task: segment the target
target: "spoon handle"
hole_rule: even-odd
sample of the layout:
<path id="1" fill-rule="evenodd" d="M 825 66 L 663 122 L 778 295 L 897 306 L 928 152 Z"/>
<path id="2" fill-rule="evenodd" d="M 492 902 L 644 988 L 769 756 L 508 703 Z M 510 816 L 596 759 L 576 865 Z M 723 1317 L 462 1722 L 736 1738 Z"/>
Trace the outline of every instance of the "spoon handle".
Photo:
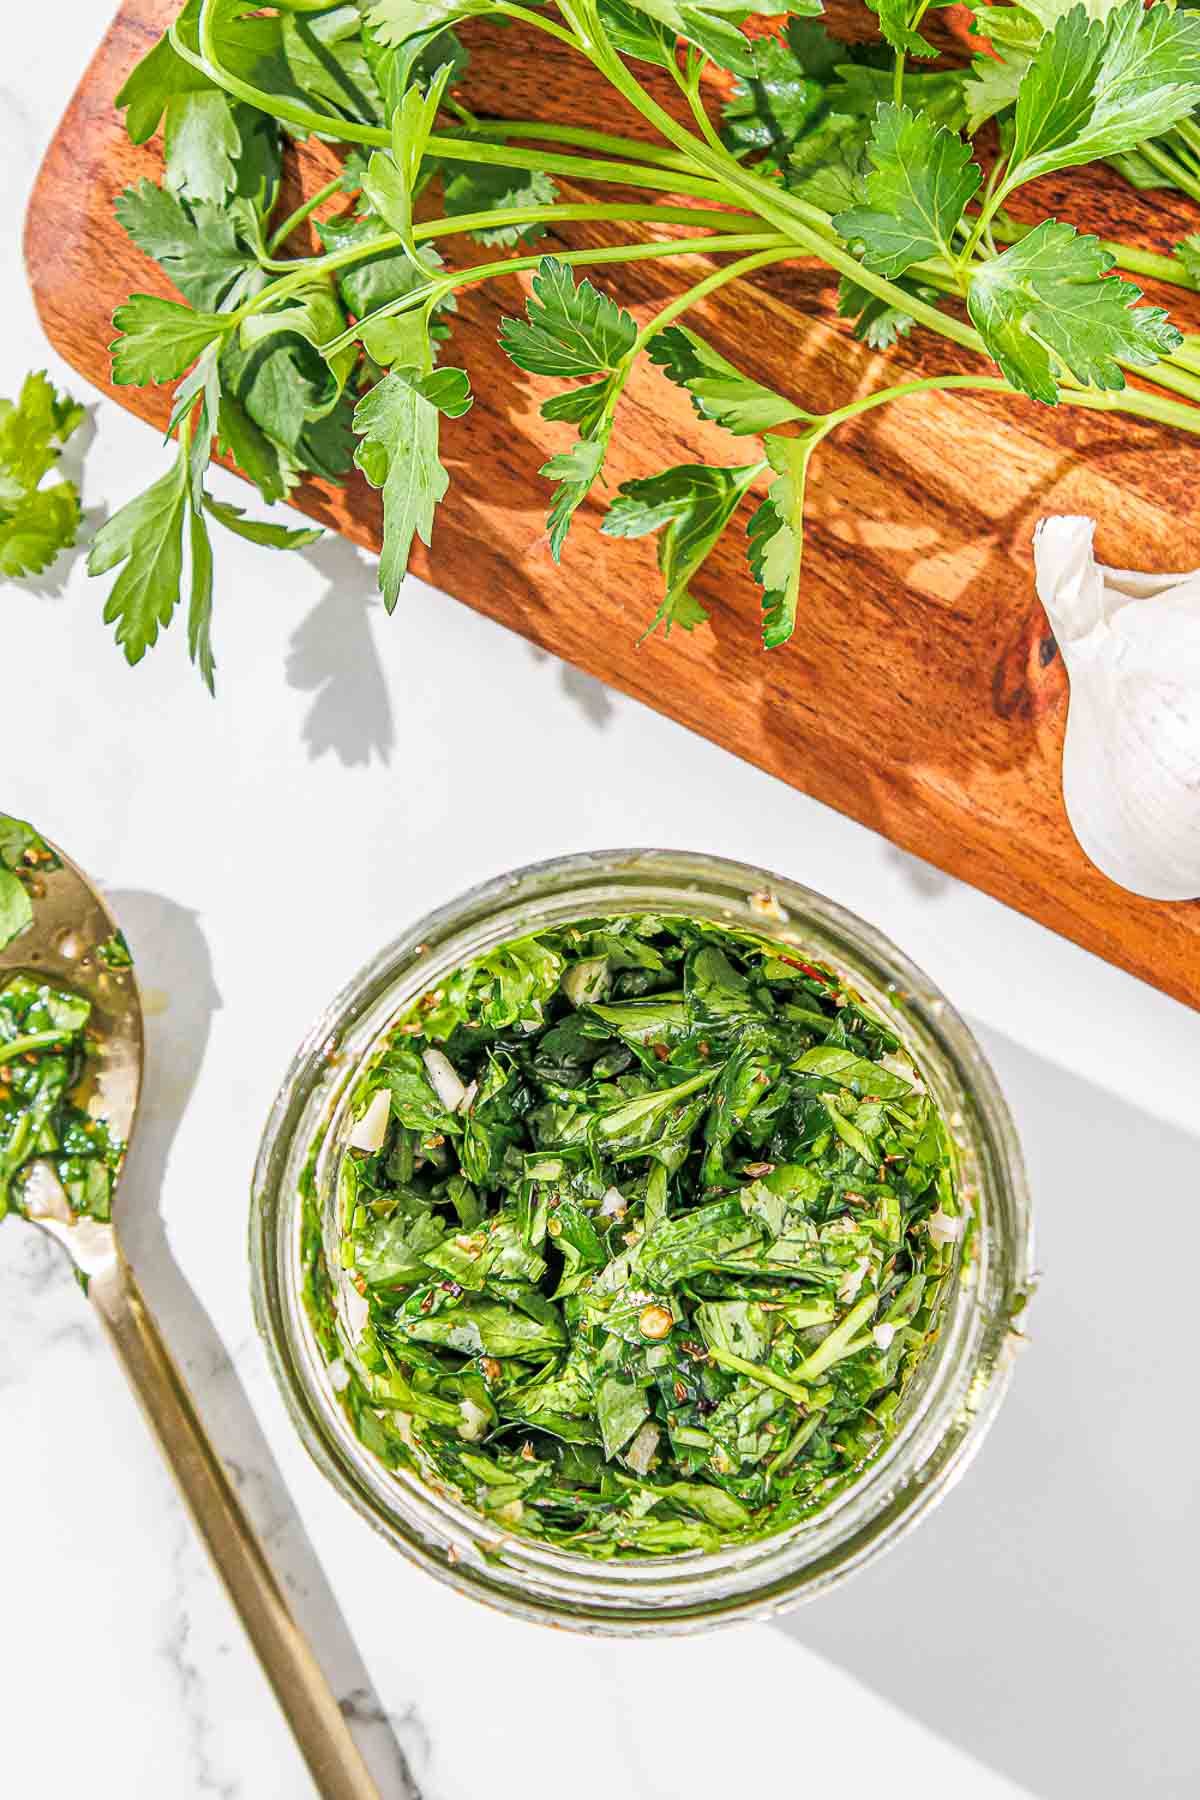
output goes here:
<path id="1" fill-rule="evenodd" d="M 380 1800 L 379 1794 L 311 1648 L 294 1619 L 257 1536 L 204 1429 L 189 1392 L 144 1301 L 128 1263 L 118 1249 L 117 1257 L 91 1280 L 88 1292 L 214 1563 L 262 1665 L 323 1800 Z"/>

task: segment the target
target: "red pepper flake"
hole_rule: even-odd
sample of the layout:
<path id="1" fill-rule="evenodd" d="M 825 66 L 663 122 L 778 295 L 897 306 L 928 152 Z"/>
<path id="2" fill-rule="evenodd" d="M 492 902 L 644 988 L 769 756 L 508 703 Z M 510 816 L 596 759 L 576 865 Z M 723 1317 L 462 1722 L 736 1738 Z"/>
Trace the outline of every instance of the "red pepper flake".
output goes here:
<path id="1" fill-rule="evenodd" d="M 698 1045 L 698 1052 L 702 1058 L 708 1058 L 711 1052 L 709 1043 L 705 1040 L 701 1040 Z"/>
<path id="2" fill-rule="evenodd" d="M 423 1297 L 419 1304 L 419 1310 L 423 1313 L 428 1313 L 431 1309 L 435 1301 L 436 1296 L 434 1291 L 430 1290 Z"/>
<path id="3" fill-rule="evenodd" d="M 673 1391 L 676 1402 L 681 1405 L 685 1403 L 687 1398 L 687 1389 L 682 1380 L 676 1380 L 673 1385 Z"/>
<path id="4" fill-rule="evenodd" d="M 654 1054 L 660 1062 L 665 1062 L 669 1056 L 669 1048 L 664 1042 L 654 1042 L 651 1046 Z"/>
<path id="5" fill-rule="evenodd" d="M 788 965 L 799 969 L 811 978 L 816 980 L 833 989 L 837 984 L 834 978 L 823 973 L 812 965 L 788 955 L 780 953 L 778 960 Z"/>

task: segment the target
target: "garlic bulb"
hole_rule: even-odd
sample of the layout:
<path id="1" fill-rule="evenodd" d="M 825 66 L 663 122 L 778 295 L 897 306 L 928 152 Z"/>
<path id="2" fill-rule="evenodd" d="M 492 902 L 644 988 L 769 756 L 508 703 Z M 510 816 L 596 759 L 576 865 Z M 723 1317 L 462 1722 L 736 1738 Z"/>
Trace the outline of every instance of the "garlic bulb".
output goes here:
<path id="1" fill-rule="evenodd" d="M 1063 755 L 1063 792 L 1068 818 L 1084 852 L 1112 880 L 1136 894 L 1161 901 L 1200 898 L 1200 573 L 1154 575 L 1110 569 L 1095 562 L 1093 519 L 1058 516 L 1040 520 L 1034 535 L 1036 584 L 1070 677 L 1070 699 Z"/>

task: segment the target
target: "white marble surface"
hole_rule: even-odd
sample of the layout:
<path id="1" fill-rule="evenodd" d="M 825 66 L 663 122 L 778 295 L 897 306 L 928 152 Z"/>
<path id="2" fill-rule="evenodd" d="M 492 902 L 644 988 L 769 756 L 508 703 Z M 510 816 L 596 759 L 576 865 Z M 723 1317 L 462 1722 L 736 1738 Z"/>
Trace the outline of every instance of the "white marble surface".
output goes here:
<path id="1" fill-rule="evenodd" d="M 178 627 L 140 670 L 123 667 L 100 620 L 101 595 L 76 562 L 30 589 L 0 593 L 4 809 L 33 817 L 106 883 L 162 1010 L 151 1019 L 149 1104 L 122 1195 L 124 1225 L 148 1293 L 365 1739 L 386 1795 L 661 1799 L 797 1789 L 980 1800 L 1016 1795 L 1178 1796 L 1195 1790 L 1200 1760 L 1192 1717 L 1198 1463 L 1191 1374 L 1200 1156 L 1200 1018 L 415 583 L 391 621 L 374 605 L 369 565 L 335 540 L 286 563 L 232 541 L 220 546 L 217 631 L 222 697 L 212 704 L 187 665 Z M 977 1024 L 1011 1097 L 1032 1169 L 1046 1277 L 1010 1403 L 980 1461 L 934 1522 L 853 1584 L 785 1621 L 659 1645 L 598 1645 L 510 1622 L 448 1594 L 403 1563 L 342 1507 L 293 1440 L 251 1328 L 244 1255 L 247 1180 L 262 1119 L 288 1056 L 312 1014 L 379 943 L 422 909 L 496 869 L 563 850 L 622 841 L 700 846 L 786 870 L 877 920 L 927 967 Z M 0 1232 L 0 1529 L 5 1547 L 0 1663 L 6 1792 L 150 1800 L 300 1800 L 308 1780 L 79 1293 L 49 1245 L 15 1222 Z M 100 30 L 104 8 L 60 0 L 50 33 L 32 8 L 8 21 L 0 84 L 0 393 L 43 364 L 66 380 L 41 340 L 19 271 L 18 223 L 39 154 Z M 162 463 L 153 433 L 97 401 L 84 493 L 94 523 Z"/>

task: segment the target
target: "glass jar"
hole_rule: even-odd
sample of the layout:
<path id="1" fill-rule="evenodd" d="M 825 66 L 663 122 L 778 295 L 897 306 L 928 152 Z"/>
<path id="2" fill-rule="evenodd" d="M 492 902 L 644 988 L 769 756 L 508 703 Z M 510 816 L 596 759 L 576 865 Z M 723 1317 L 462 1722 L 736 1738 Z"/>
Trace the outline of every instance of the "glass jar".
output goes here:
<path id="1" fill-rule="evenodd" d="M 876 929 L 811 890 L 759 869 L 697 853 L 635 850 L 570 855 L 494 879 L 431 913 L 382 951 L 325 1010 L 297 1052 L 270 1114 L 254 1179 L 250 1243 L 255 1314 L 288 1410 L 310 1454 L 343 1496 L 391 1543 L 442 1581 L 516 1615 L 611 1635 L 693 1631 L 740 1617 L 762 1618 L 823 1591 L 872 1559 L 929 1512 L 963 1472 L 990 1425 L 1007 1385 L 1018 1320 L 1030 1289 L 1032 1245 L 1027 1189 L 1018 1142 L 994 1076 L 969 1030 L 933 984 Z M 319 1210 L 327 1249 L 337 1247 L 337 1172 L 349 1128 L 355 1077 L 404 1009 L 449 971 L 513 936 L 599 914 L 683 913 L 753 931 L 830 965 L 894 1029 L 939 1103 L 957 1148 L 959 1193 L 969 1221 L 936 1341 L 906 1392 L 895 1437 L 822 1512 L 778 1534 L 718 1551 L 598 1561 L 501 1530 L 408 1472 L 387 1469 L 360 1443 L 341 1407 L 304 1303 L 302 1182 Z"/>

